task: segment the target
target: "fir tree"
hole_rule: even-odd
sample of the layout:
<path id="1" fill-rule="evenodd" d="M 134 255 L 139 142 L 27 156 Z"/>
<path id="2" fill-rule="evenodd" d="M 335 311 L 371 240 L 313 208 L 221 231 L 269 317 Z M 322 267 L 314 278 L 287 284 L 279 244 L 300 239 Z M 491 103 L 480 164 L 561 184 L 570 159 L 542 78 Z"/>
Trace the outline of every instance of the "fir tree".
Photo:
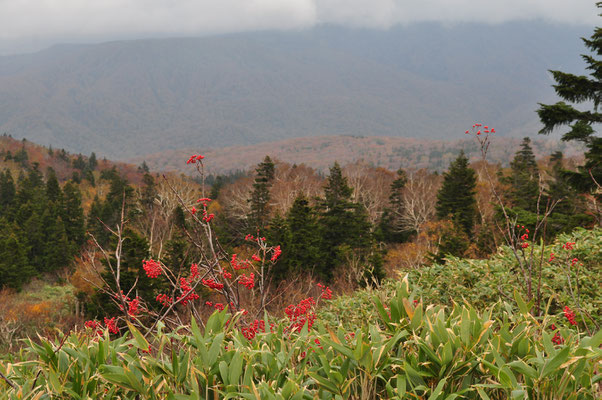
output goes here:
<path id="1" fill-rule="evenodd" d="M 359 257 L 366 268 L 370 268 L 368 257 L 372 253 L 373 240 L 371 228 L 365 208 L 361 205 L 350 201 L 353 190 L 348 184 L 347 179 L 343 176 L 339 164 L 335 163 L 330 169 L 330 173 L 325 188 L 325 198 L 320 205 L 319 231 L 320 235 L 320 252 L 322 256 L 321 268 L 317 271 L 325 280 L 332 280 L 335 267 L 345 263 L 346 259 L 353 254 L 355 258 Z M 372 274 L 378 280 L 384 274 L 380 268 L 373 268 Z"/>
<path id="2" fill-rule="evenodd" d="M 16 228 L 8 226 L 7 222 L 0 219 L 0 288 L 5 287 L 13 288 L 19 290 L 25 282 L 35 275 L 35 270 L 31 265 L 28 260 L 26 247 L 20 239 L 15 234 Z"/>
<path id="3" fill-rule="evenodd" d="M 531 147 L 529 138 L 524 138 L 521 147 L 510 164 L 511 173 L 509 177 L 502 180 L 512 186 L 509 193 L 513 206 L 527 211 L 532 213 L 536 213 L 538 200 L 540 194 L 539 181 L 539 170 Z M 542 203 L 540 198 L 540 204 L 545 207 L 545 201 Z"/>
<path id="4" fill-rule="evenodd" d="M 42 248 L 36 251 L 42 250 L 43 254 L 42 263 L 42 270 L 39 272 L 53 272 L 60 268 L 65 267 L 70 261 L 72 252 L 66 234 L 64 223 L 58 214 L 56 209 L 51 208 L 47 208 L 42 217 L 42 231 L 44 239 L 44 243 Z"/>
<path id="5" fill-rule="evenodd" d="M 559 97 L 571 103 L 591 105 L 593 110 L 580 110 L 562 101 L 552 105 L 540 104 L 538 114 L 544 126 L 539 133 L 548 134 L 555 129 L 567 124 L 570 130 L 563 135 L 562 140 L 567 141 L 575 140 L 584 143 L 587 149 L 585 156 L 585 163 L 578 173 L 573 173 L 571 177 L 572 185 L 582 191 L 587 191 L 598 188 L 602 183 L 602 138 L 596 135 L 592 125 L 602 122 L 602 114 L 598 109 L 602 99 L 602 92 L 599 88 L 602 84 L 602 61 L 599 57 L 602 53 L 602 28 L 597 26 L 589 39 L 582 38 L 585 45 L 592 53 L 581 55 L 587 66 L 589 76 L 580 76 L 555 70 L 551 71 L 556 84 L 554 88 Z M 598 199 L 602 199 L 602 191 L 598 191 Z M 602 9 L 602 2 L 597 2 L 597 7 Z M 602 224 L 602 218 L 598 221 Z"/>
<path id="6" fill-rule="evenodd" d="M 274 177 L 275 166 L 269 156 L 266 156 L 264 160 L 260 163 L 256 169 L 256 177 L 253 186 L 253 191 L 249 200 L 251 207 L 250 219 L 252 224 L 257 230 L 262 231 L 269 220 L 269 211 L 270 189 L 272 181 Z"/>
<path id="7" fill-rule="evenodd" d="M 5 169 L 0 175 L 0 217 L 5 216 L 10 222 L 13 218 L 13 216 L 15 205 L 16 189 L 12 175 L 8 169 Z"/>
<path id="8" fill-rule="evenodd" d="M 383 240 L 387 242 L 395 242 L 400 243 L 406 241 L 409 237 L 411 233 L 406 230 L 402 222 L 402 217 L 405 211 L 404 206 L 403 194 L 405 186 L 407 182 L 407 177 L 405 171 L 400 168 L 397 172 L 397 177 L 392 183 L 390 188 L 391 192 L 389 199 L 389 205 L 384 211 L 379 226 L 379 230 Z"/>
<path id="9" fill-rule="evenodd" d="M 88 160 L 88 169 L 92 171 L 96 169 L 98 165 L 96 154 L 93 152 L 92 152 Z"/>
<path id="10" fill-rule="evenodd" d="M 82 196 L 77 186 L 70 182 L 67 182 L 64 187 L 63 192 L 63 207 L 61 217 L 64 223 L 66 234 L 72 248 L 72 254 L 74 254 L 85 241 L 85 218 L 81 202 Z"/>
<path id="11" fill-rule="evenodd" d="M 473 229 L 476 216 L 476 176 L 475 172 L 468 164 L 468 160 L 462 150 L 457 158 L 451 163 L 448 171 L 444 174 L 444 178 L 442 186 L 437 195 L 437 201 L 436 210 L 438 218 L 443 218 L 450 217 L 455 224 L 462 229 L 465 234 L 470 236 Z"/>
<path id="12" fill-rule="evenodd" d="M 286 247 L 287 255 L 287 269 L 290 273 L 307 272 L 312 273 L 318 266 L 322 258 L 322 254 L 320 250 L 320 238 L 318 234 L 318 227 L 315 212 L 310 205 L 308 200 L 304 195 L 299 195 L 295 200 L 286 217 L 286 223 L 289 233 L 289 240 Z"/>
<path id="13" fill-rule="evenodd" d="M 60 203 L 62 200 L 62 192 L 55 172 L 53 168 L 48 168 L 47 172 L 46 183 L 46 194 L 47 200 L 56 203 Z"/>

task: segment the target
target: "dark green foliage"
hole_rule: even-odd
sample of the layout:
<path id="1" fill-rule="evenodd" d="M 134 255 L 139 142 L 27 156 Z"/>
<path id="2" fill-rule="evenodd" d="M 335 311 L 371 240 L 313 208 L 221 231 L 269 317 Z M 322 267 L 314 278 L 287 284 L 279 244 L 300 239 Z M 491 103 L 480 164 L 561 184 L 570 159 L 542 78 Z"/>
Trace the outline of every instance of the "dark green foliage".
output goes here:
<path id="1" fill-rule="evenodd" d="M 218 198 L 220 191 L 223 186 L 225 182 L 224 178 L 220 175 L 216 177 L 214 182 L 211 186 L 210 195 L 209 193 L 209 198 L 214 199 L 214 200 Z"/>
<path id="2" fill-rule="evenodd" d="M 68 181 L 63 188 L 63 208 L 61 216 L 65 226 L 65 231 L 68 239 L 73 245 L 71 254 L 75 254 L 79 248 L 85 241 L 85 219 L 82 204 L 82 197 L 78 187 L 74 184 Z"/>
<path id="3" fill-rule="evenodd" d="M 374 242 L 371 228 L 365 208 L 360 204 L 351 201 L 352 189 L 348 184 L 346 178 L 342 176 L 342 170 L 336 162 L 330 169 L 330 174 L 324 189 L 325 197 L 319 205 L 318 231 L 320 236 L 320 245 L 322 260 L 320 267 L 316 272 L 320 276 L 328 281 L 333 278 L 336 267 L 350 264 L 352 259 L 359 260 L 359 264 L 366 270 L 371 270 L 370 279 L 378 280 L 384 276 L 381 265 L 372 265 L 370 258 L 374 253 Z"/>
<path id="4" fill-rule="evenodd" d="M 16 227 L 11 227 L 7 222 L 0 219 L 0 288 L 5 287 L 13 288 L 18 290 L 36 273 L 35 269 L 30 263 L 25 246 L 22 240 L 15 235 Z"/>
<path id="5" fill-rule="evenodd" d="M 529 138 L 524 138 L 520 149 L 516 154 L 510 165 L 511 172 L 509 177 L 505 178 L 503 181 L 511 185 L 509 195 L 511 202 L 514 206 L 533 213 L 537 213 L 537 205 L 540 192 L 539 185 L 539 172 L 531 146 Z M 545 204 L 545 200 L 541 202 L 542 208 Z"/>
<path id="6" fill-rule="evenodd" d="M 88 167 L 88 162 L 87 164 L 82 155 L 82 154 L 77 155 L 79 156 L 72 162 L 74 168 L 79 170 L 82 171 Z"/>
<path id="7" fill-rule="evenodd" d="M 275 166 L 269 156 L 266 156 L 264 160 L 260 163 L 256 169 L 256 177 L 253 186 L 253 191 L 249 200 L 251 207 L 250 219 L 253 227 L 260 231 L 262 231 L 266 226 L 269 220 L 269 209 L 270 191 L 271 183 L 274 177 L 274 172 Z"/>
<path id="8" fill-rule="evenodd" d="M 3 253 L 13 251 L 12 256 L 3 258 L 0 274 L 6 276 L 0 279 L 0 287 L 5 285 L 18 289 L 36 274 L 54 273 L 61 268 L 68 266 L 84 241 L 83 214 L 81 203 L 81 196 L 76 186 L 67 182 L 64 193 L 53 169 L 49 168 L 45 180 L 38 168 L 36 163 L 24 174 L 22 170 L 16 186 L 9 170 L 0 173 L 0 218 L 2 231 L 0 239 Z"/>
<path id="9" fill-rule="evenodd" d="M 172 222 L 176 227 L 181 228 L 186 228 L 187 224 L 186 220 L 186 216 L 183 209 L 180 205 L 177 205 L 174 210 L 171 217 Z"/>
<path id="10" fill-rule="evenodd" d="M 0 175 L 0 215 L 6 215 L 14 213 L 16 190 L 13 178 L 9 170 L 4 170 Z"/>
<path id="11" fill-rule="evenodd" d="M 20 164 L 21 167 L 26 168 L 29 166 L 29 157 L 27 152 L 23 146 L 14 156 L 12 156 L 13 161 Z"/>
<path id="12" fill-rule="evenodd" d="M 92 187 L 95 187 L 96 184 L 93 172 L 89 169 L 88 169 L 84 172 L 83 179 L 84 179 L 88 181 Z"/>
<path id="13" fill-rule="evenodd" d="M 95 170 L 98 164 L 96 156 L 97 155 L 93 152 L 92 152 L 88 160 L 88 168 L 93 171 L 94 170 Z"/>
<path id="14" fill-rule="evenodd" d="M 42 216 L 42 232 L 44 239 L 42 269 L 40 272 L 53 272 L 67 265 L 71 258 L 72 249 L 69 243 L 63 222 L 59 214 L 60 209 L 54 205 L 52 208 L 47 208 Z"/>
<path id="15" fill-rule="evenodd" d="M 165 249 L 165 256 L 162 261 L 167 266 L 177 275 L 184 272 L 189 268 L 193 261 L 194 252 L 188 240 L 180 233 L 176 233 L 172 238 L 166 242 Z"/>
<path id="16" fill-rule="evenodd" d="M 437 250 L 437 252 L 429 255 L 430 261 L 441 264 L 445 264 L 446 258 L 450 256 L 459 257 L 464 256 L 470 245 L 470 240 L 466 233 L 461 230 L 463 229 L 456 229 L 456 224 L 452 222 L 451 226 L 445 228 L 441 234 L 441 238 Z"/>
<path id="17" fill-rule="evenodd" d="M 88 218 L 88 231 L 95 236 L 98 242 L 103 246 L 107 244 L 111 235 L 107 228 L 113 229 L 121 222 L 122 212 L 123 212 L 124 219 L 132 216 L 128 213 L 133 209 L 134 194 L 134 190 L 129 184 L 127 180 L 121 177 L 115 168 L 102 171 L 100 178 L 110 180 L 110 188 L 103 202 L 96 196 L 93 202 Z"/>
<path id="18" fill-rule="evenodd" d="M 150 173 L 146 172 L 143 177 L 143 184 L 140 195 L 140 201 L 143 207 L 152 208 L 157 192 L 155 181 Z"/>
<path id="19" fill-rule="evenodd" d="M 389 205 L 384 211 L 377 228 L 380 240 L 391 243 L 401 243 L 408 240 L 412 233 L 406 230 L 402 223 L 401 218 L 404 213 L 403 191 L 407 182 L 407 177 L 404 170 L 400 169 L 397 172 L 397 178 L 391 183 L 391 193 L 389 199 Z"/>
<path id="20" fill-rule="evenodd" d="M 571 103 L 593 105 L 593 110 L 587 111 L 580 110 L 562 101 L 552 105 L 541 104 L 537 112 L 544 127 L 538 132 L 545 135 L 562 126 L 567 125 L 571 129 L 563 135 L 563 140 L 568 141 L 576 140 L 584 143 L 587 148 L 585 155 L 585 164 L 580 168 L 579 172 L 573 175 L 571 180 L 574 187 L 581 191 L 587 191 L 597 188 L 602 182 L 602 138 L 596 136 L 592 125 L 602 122 L 602 115 L 598 110 L 602 97 L 600 87 L 602 83 L 602 62 L 598 58 L 602 53 L 602 28 L 596 27 L 592 36 L 588 39 L 582 38 L 583 42 L 592 54 L 581 55 L 586 64 L 590 76 L 579 76 L 559 71 L 550 71 L 556 83 L 554 89 L 559 97 Z M 602 8 L 602 3 L 597 3 L 597 8 Z M 602 195 L 598 193 L 598 200 Z"/>
<path id="21" fill-rule="evenodd" d="M 48 200 L 55 203 L 60 203 L 62 200 L 62 193 L 55 171 L 50 167 L 47 172 L 46 181 L 46 195 Z"/>
<path id="22" fill-rule="evenodd" d="M 287 278 L 291 278 L 292 269 L 291 271 L 289 263 L 292 259 L 291 253 L 289 253 L 291 242 L 290 236 L 291 232 L 288 228 L 286 221 L 283 217 L 278 214 L 270 221 L 270 223 L 266 230 L 266 238 L 271 245 L 280 245 L 282 252 L 277 262 L 271 267 L 269 275 L 272 282 L 277 283 Z"/>
<path id="23" fill-rule="evenodd" d="M 315 212 L 310 205 L 308 199 L 300 194 L 295 200 L 286 217 L 286 223 L 289 233 L 289 238 L 288 246 L 283 248 L 287 256 L 288 269 L 291 273 L 308 272 L 313 273 L 320 264 L 321 260 L 320 243 L 320 239 L 318 232 L 317 218 Z"/>
<path id="24" fill-rule="evenodd" d="M 143 161 L 143 162 L 138 168 L 138 170 L 139 172 L 148 173 L 150 172 L 150 170 L 146 162 L 147 161 Z"/>
<path id="25" fill-rule="evenodd" d="M 468 160 L 462 150 L 456 160 L 451 163 L 448 171 L 444 174 L 444 178 L 442 186 L 438 193 L 436 210 L 438 218 L 445 218 L 449 217 L 466 235 L 470 236 L 474 226 L 476 215 L 476 200 L 475 196 L 476 180 L 476 176 L 475 172 L 468 164 Z"/>

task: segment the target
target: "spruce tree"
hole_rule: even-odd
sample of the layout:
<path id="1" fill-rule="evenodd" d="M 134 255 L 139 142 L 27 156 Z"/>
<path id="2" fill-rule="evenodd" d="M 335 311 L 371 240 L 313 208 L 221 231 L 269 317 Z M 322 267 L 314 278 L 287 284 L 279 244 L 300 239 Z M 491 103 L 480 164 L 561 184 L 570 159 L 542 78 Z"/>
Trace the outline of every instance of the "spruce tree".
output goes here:
<path id="1" fill-rule="evenodd" d="M 371 229 L 366 210 L 362 205 L 351 201 L 353 190 L 348 184 L 338 163 L 335 162 L 330 172 L 325 189 L 325 197 L 320 206 L 319 228 L 320 236 L 320 252 L 322 256 L 322 262 L 317 272 L 326 280 L 332 280 L 335 267 L 345 263 L 348 256 L 360 257 L 362 263 L 369 269 L 370 265 L 369 257 L 373 254 L 373 239 Z M 382 265 L 378 263 L 373 269 L 369 278 L 374 278 L 378 280 L 383 276 Z"/>
<path id="2" fill-rule="evenodd" d="M 269 211 L 270 189 L 274 176 L 275 168 L 274 164 L 268 155 L 264 160 L 260 163 L 256 169 L 256 176 L 251 197 L 249 200 L 251 207 L 250 219 L 252 224 L 258 231 L 262 231 L 266 226 L 269 220 Z"/>
<path id="3" fill-rule="evenodd" d="M 61 217 L 64 223 L 66 233 L 72 249 L 72 254 L 75 254 L 79 248 L 85 241 L 85 219 L 82 204 L 82 197 L 81 193 L 76 185 L 68 181 L 63 188 L 63 207 Z"/>
<path id="4" fill-rule="evenodd" d="M 8 169 L 0 173 L 0 217 L 5 216 L 8 220 L 12 221 L 15 207 L 16 188 L 13 180 L 12 175 Z"/>
<path id="5" fill-rule="evenodd" d="M 11 226 L 0 219 L 0 288 L 7 287 L 13 288 L 19 290 L 30 278 L 34 276 L 36 271 L 30 263 L 27 256 L 27 250 L 21 239 L 15 235 L 16 228 Z"/>
<path id="6" fill-rule="evenodd" d="M 47 172 L 46 183 L 46 194 L 47 200 L 59 204 L 62 200 L 62 191 L 59 184 L 58 179 L 55 172 L 53 168 L 48 168 Z"/>
<path id="7" fill-rule="evenodd" d="M 390 188 L 389 205 L 384 211 L 379 226 L 379 230 L 383 240 L 389 242 L 395 242 L 400 243 L 406 241 L 412 232 L 407 231 L 402 222 L 402 218 L 405 211 L 404 206 L 403 194 L 405 186 L 407 182 L 407 177 L 405 171 L 400 168 L 397 172 L 397 177 L 391 184 Z"/>
<path id="8" fill-rule="evenodd" d="M 570 103 L 583 104 L 587 107 L 593 107 L 593 110 L 580 110 L 571 105 L 561 101 L 551 105 L 540 104 L 538 114 L 543 125 L 540 134 L 548 134 L 558 127 L 568 125 L 569 131 L 563 134 L 562 140 L 567 141 L 575 140 L 584 143 L 587 149 L 585 156 L 585 163 L 577 173 L 572 174 L 571 181 L 574 186 L 580 190 L 587 191 L 595 189 L 602 185 L 602 138 L 596 135 L 592 125 L 602 123 L 602 114 L 598 109 L 602 99 L 602 92 L 600 88 L 602 84 L 602 33 L 602 28 L 597 26 L 589 39 L 581 38 L 592 54 L 583 54 L 582 57 L 586 64 L 590 76 L 576 75 L 554 70 L 550 71 L 556 83 L 553 87 L 559 97 Z M 598 199 L 602 199 L 602 190 L 597 193 Z M 602 9 L 602 2 L 597 2 L 597 7 Z"/>
<path id="9" fill-rule="evenodd" d="M 469 167 L 468 159 L 462 150 L 457 158 L 451 163 L 448 171 L 443 174 L 444 178 L 442 186 L 437 195 L 436 213 L 439 218 L 443 218 L 450 217 L 455 224 L 462 229 L 465 234 L 470 236 L 474 226 L 476 215 L 476 175 L 474 170 Z"/>
<path id="10" fill-rule="evenodd" d="M 524 138 L 520 149 L 516 154 L 510 165 L 511 172 L 509 177 L 502 180 L 512 186 L 509 193 L 513 206 L 532 213 L 536 213 L 538 200 L 540 194 L 539 181 L 539 170 L 531 147 L 529 138 Z M 545 208 L 545 200 L 540 200 L 540 206 Z"/>

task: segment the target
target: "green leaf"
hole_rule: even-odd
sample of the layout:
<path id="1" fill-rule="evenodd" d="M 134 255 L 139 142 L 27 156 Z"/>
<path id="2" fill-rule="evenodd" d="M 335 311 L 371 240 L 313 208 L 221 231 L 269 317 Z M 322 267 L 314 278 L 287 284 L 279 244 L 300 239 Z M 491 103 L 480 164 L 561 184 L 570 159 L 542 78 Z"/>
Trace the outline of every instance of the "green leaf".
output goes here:
<path id="1" fill-rule="evenodd" d="M 443 378 L 438 384 L 432 393 L 430 397 L 429 395 L 429 400 L 436 400 L 441 394 L 446 383 L 446 378 Z"/>
<path id="2" fill-rule="evenodd" d="M 559 369 L 560 366 L 569 358 L 570 348 L 567 346 L 561 350 L 550 360 L 545 364 L 543 368 L 541 373 L 541 377 L 544 378 L 548 376 Z"/>
<path id="3" fill-rule="evenodd" d="M 135 326 L 128 321 L 127 320 L 127 325 L 135 340 L 136 348 L 144 350 L 148 350 L 149 346 L 148 342 L 140 332 L 137 328 L 133 327 Z"/>

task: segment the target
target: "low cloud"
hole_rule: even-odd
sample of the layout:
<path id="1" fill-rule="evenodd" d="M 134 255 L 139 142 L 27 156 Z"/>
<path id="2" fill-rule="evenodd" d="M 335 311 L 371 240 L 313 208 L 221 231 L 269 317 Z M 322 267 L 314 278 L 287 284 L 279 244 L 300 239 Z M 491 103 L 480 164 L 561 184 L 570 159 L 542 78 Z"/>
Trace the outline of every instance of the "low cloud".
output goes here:
<path id="1" fill-rule="evenodd" d="M 373 28 L 387 28 L 395 24 L 422 21 L 501 23 L 510 20 L 541 19 L 563 23 L 593 25 L 598 22 L 598 12 L 592 0 L 507 0 L 503 2 L 488 0 L 271 0 L 104 0 L 100 1 L 76 0 L 0 0 L 0 47 L 23 45 L 29 42 L 49 44 L 64 41 L 81 41 L 160 36 L 181 36 L 269 29 L 301 29 L 324 23 Z"/>

